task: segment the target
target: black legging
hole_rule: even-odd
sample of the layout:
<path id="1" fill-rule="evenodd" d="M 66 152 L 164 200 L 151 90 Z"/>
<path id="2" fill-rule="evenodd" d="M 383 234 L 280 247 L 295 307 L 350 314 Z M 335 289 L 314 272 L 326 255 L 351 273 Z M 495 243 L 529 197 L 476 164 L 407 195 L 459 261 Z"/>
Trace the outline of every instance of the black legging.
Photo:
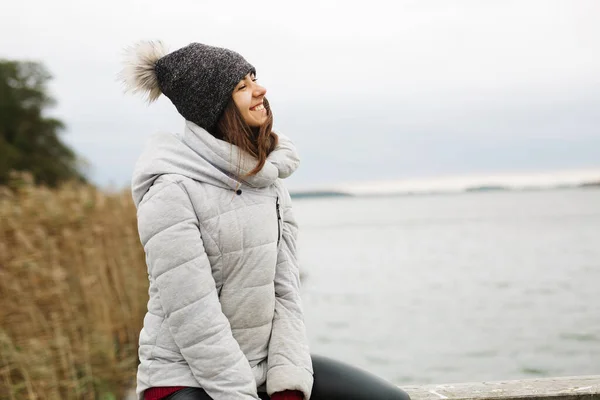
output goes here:
<path id="1" fill-rule="evenodd" d="M 382 379 L 355 367 L 325 357 L 312 355 L 312 359 L 314 374 L 314 383 L 310 400 L 410 400 L 409 395 L 401 389 Z M 186 388 L 168 396 L 165 400 L 212 400 L 202 388 Z M 259 397 L 263 400 L 270 399 L 265 392 L 259 392 Z"/>

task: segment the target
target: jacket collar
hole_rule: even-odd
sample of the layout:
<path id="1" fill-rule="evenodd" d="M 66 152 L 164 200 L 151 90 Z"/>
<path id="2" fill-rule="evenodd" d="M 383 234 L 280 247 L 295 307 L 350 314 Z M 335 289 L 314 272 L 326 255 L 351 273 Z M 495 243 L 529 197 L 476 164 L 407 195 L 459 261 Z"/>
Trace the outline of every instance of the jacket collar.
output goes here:
<path id="1" fill-rule="evenodd" d="M 300 160 L 295 147 L 289 138 L 278 134 L 278 144 L 274 151 L 270 153 L 262 169 L 256 175 L 244 177 L 257 165 L 258 160 L 232 144 L 216 138 L 204 129 L 190 121 L 186 121 L 185 131 L 181 140 L 201 158 L 207 161 L 217 169 L 222 172 L 229 178 L 227 184 L 234 189 L 242 183 L 254 188 L 261 188 L 269 186 L 275 182 L 277 178 L 286 178 L 295 172 L 299 165 Z"/>

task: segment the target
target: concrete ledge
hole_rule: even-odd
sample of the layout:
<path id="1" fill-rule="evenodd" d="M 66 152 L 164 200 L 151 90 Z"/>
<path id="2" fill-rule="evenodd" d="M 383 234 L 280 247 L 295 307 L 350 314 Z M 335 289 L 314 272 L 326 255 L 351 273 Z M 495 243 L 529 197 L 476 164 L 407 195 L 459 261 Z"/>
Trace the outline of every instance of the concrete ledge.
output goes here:
<path id="1" fill-rule="evenodd" d="M 449 384 L 418 386 L 401 386 L 410 395 L 412 400 L 445 400 L 472 399 L 476 400 L 495 399 L 509 400 L 516 399 L 557 400 L 600 400 L 600 375 L 593 376 L 580 376 L 503 381 Z"/>

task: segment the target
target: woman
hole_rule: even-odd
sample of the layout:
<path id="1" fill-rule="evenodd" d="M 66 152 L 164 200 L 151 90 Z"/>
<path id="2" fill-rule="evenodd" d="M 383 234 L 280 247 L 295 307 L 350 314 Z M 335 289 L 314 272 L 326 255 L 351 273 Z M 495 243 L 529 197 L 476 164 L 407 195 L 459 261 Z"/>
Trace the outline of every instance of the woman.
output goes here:
<path id="1" fill-rule="evenodd" d="M 194 43 L 167 55 L 159 43 L 140 43 L 129 50 L 130 58 L 122 74 L 128 90 L 146 93 L 151 102 L 164 93 L 187 121 L 182 135 L 159 134 L 152 137 L 136 165 L 132 183 L 133 198 L 136 205 L 140 238 L 145 249 L 150 283 L 148 309 L 140 335 L 137 392 L 140 399 L 268 399 L 282 400 L 289 399 L 409 399 L 405 393 L 388 383 L 354 368 L 320 357 L 310 356 L 303 319 L 296 248 L 297 225 L 292 212 L 290 196 L 281 182 L 296 170 L 300 160 L 290 139 L 272 132 L 272 115 L 265 97 L 266 89 L 257 84 L 255 69 L 239 54 L 230 50 Z"/>

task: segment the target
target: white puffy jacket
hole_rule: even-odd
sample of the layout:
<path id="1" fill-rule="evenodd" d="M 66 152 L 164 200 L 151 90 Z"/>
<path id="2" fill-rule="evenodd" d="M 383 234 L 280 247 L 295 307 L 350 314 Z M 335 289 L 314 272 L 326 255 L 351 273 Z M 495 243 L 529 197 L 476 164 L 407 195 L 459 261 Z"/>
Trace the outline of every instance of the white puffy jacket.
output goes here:
<path id="1" fill-rule="evenodd" d="M 141 400 L 145 389 L 156 386 L 182 386 L 201 387 L 215 400 L 258 399 L 257 388 L 265 384 L 268 395 L 281 390 L 301 390 L 309 400 L 313 381 L 312 368 L 299 293 L 299 274 L 296 252 L 297 225 L 292 213 L 290 196 L 280 180 L 292 174 L 300 163 L 294 145 L 285 137 L 279 134 L 279 143 L 259 173 L 240 182 L 237 178 L 256 166 L 256 160 L 228 143 L 215 138 L 202 128 L 188 121 L 183 135 L 157 134 L 151 138 L 136 165 L 132 183 L 133 198 L 137 209 L 139 235 L 145 250 L 150 283 L 148 309 L 140 336 L 137 393 Z"/>

